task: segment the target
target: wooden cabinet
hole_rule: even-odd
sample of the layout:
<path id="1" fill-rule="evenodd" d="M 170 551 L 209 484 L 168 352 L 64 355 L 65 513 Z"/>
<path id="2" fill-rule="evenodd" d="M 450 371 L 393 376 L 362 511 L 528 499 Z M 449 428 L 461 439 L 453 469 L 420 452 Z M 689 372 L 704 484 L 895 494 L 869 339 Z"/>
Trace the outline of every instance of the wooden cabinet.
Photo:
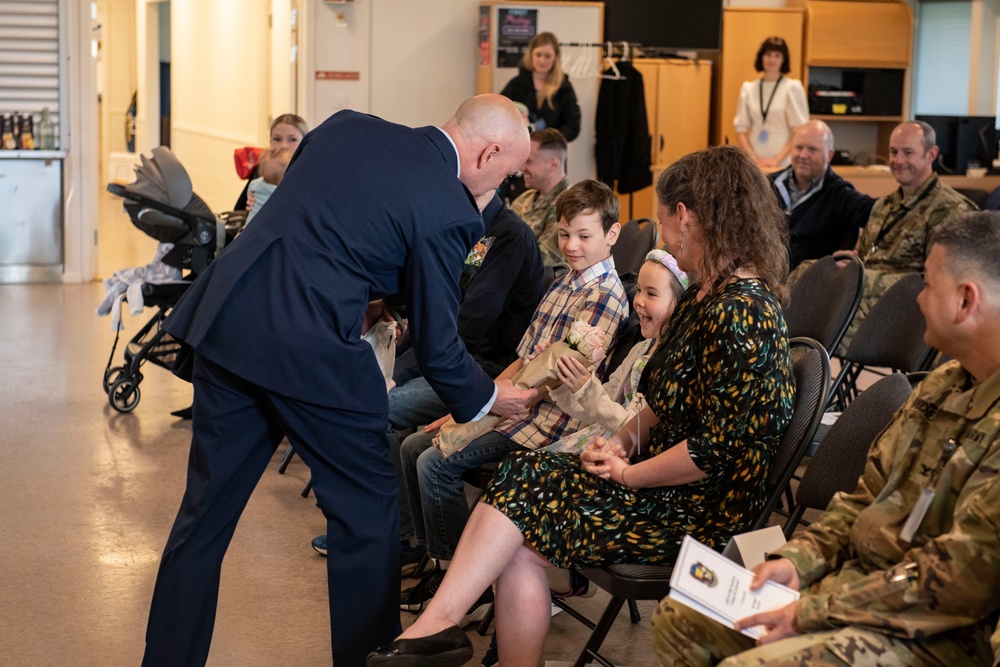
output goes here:
<path id="1" fill-rule="evenodd" d="M 633 64 L 643 77 L 648 124 L 652 142 L 652 162 L 654 175 L 683 155 L 709 146 L 709 124 L 711 100 L 712 62 L 707 60 L 653 59 L 636 59 Z M 645 217 L 655 218 L 657 205 L 652 186 L 640 191 L 619 197 L 622 205 L 621 220 Z"/>
<path id="2" fill-rule="evenodd" d="M 798 0 L 805 12 L 804 84 L 824 84 L 858 92 L 861 96 L 862 113 L 857 115 L 815 114 L 811 115 L 830 124 L 838 148 L 844 147 L 844 137 L 858 137 L 862 144 L 851 146 L 854 153 L 864 152 L 887 157 L 889 136 L 896 125 L 908 117 L 908 97 L 913 41 L 913 18 L 909 5 L 903 1 L 863 2 L 844 0 Z"/>
<path id="3" fill-rule="evenodd" d="M 737 144 L 733 121 L 736 114 L 741 85 L 746 81 L 760 77 L 754 66 L 757 52 L 764 40 L 771 36 L 779 36 L 786 40 L 789 50 L 790 78 L 803 80 L 803 62 L 802 55 L 804 14 L 800 7 L 786 8 L 728 8 L 724 10 L 721 71 L 718 81 L 716 122 L 713 131 L 713 144 Z"/>

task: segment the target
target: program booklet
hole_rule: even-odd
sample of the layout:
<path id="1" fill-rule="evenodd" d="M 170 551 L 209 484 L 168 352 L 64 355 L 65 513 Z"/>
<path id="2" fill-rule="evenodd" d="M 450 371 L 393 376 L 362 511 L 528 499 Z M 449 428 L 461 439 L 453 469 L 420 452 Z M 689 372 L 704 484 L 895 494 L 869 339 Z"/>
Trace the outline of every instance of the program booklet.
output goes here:
<path id="1" fill-rule="evenodd" d="M 768 580 L 758 591 L 750 591 L 753 573 L 689 536 L 685 536 L 671 578 L 671 588 L 669 597 L 698 611 L 732 629 L 735 622 L 750 615 L 783 607 L 799 599 L 799 592 Z M 766 632 L 762 625 L 742 630 L 743 634 L 755 639 L 760 638 Z"/>

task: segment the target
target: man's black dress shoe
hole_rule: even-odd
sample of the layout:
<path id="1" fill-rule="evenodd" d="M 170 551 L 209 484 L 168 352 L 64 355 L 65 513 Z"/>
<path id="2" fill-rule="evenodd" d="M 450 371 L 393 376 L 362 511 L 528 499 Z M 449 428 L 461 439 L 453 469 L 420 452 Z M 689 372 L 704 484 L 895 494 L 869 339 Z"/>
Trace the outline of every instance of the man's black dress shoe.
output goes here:
<path id="1" fill-rule="evenodd" d="M 431 636 L 414 639 L 401 639 L 376 649 L 367 656 L 366 663 L 367 667 L 459 667 L 470 660 L 474 653 L 472 645 L 465 633 L 458 626 L 453 626 Z"/>
<path id="2" fill-rule="evenodd" d="M 192 419 L 192 406 L 188 406 L 188 407 L 177 410 L 170 413 L 173 416 L 175 416 L 181 419 L 189 420 Z"/>

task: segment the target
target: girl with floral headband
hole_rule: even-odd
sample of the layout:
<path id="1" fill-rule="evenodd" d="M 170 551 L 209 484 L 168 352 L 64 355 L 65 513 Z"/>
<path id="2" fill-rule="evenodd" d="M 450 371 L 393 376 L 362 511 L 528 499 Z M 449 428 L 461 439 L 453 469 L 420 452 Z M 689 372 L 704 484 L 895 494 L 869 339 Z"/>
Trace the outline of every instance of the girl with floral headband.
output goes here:
<path id="1" fill-rule="evenodd" d="M 572 416 L 590 425 L 546 447 L 547 451 L 579 453 L 586 449 L 598 436 L 607 438 L 615 433 L 637 414 L 643 403 L 641 394 L 636 391 L 639 379 L 663 332 L 678 300 L 688 285 L 687 274 L 681 271 L 673 257 L 664 250 L 654 249 L 648 253 L 638 275 L 638 288 L 632 304 L 638 318 L 643 339 L 634 346 L 618 368 L 603 385 L 593 372 L 573 357 L 565 356 L 559 359 L 556 374 L 562 385 L 550 390 L 550 396 L 560 408 Z"/>

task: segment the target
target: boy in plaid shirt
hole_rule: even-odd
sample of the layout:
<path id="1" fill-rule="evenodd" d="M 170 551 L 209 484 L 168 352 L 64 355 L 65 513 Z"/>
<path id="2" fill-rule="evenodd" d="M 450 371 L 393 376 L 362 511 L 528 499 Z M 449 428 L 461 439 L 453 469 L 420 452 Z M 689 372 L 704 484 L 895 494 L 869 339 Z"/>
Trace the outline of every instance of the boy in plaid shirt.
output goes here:
<path id="1" fill-rule="evenodd" d="M 509 452 L 519 448 L 535 449 L 546 445 L 579 428 L 580 422 L 563 412 L 541 388 L 538 401 L 523 419 L 504 421 L 492 431 L 474 440 L 461 450 L 445 458 L 431 444 L 434 431 L 414 433 L 403 442 L 401 454 L 403 471 L 402 488 L 407 495 L 413 515 L 417 539 L 440 566 L 403 594 L 402 610 L 419 611 L 433 595 L 454 552 L 470 512 L 461 475 L 485 463 L 502 459 Z M 497 379 L 508 379 L 514 376 L 539 349 L 564 339 L 574 321 L 579 319 L 604 330 L 610 342 L 628 315 L 627 299 L 611 258 L 611 250 L 620 231 L 618 200 L 607 186 L 592 180 L 584 180 L 568 189 L 556 199 L 559 247 L 572 271 L 553 282 L 542 299 L 517 349 L 518 357 Z M 492 591 L 488 590 L 467 617 L 466 623 L 476 620 L 476 610 L 485 611 Z M 443 419 L 431 426 L 438 427 Z"/>

